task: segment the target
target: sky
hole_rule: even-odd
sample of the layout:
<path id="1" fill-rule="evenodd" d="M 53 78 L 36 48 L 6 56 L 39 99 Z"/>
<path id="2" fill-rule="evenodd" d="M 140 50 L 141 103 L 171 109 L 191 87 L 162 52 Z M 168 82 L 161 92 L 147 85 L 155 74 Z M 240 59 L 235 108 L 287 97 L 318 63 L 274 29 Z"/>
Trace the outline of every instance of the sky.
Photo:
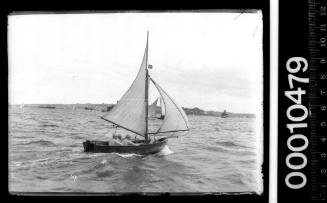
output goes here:
<path id="1" fill-rule="evenodd" d="M 206 110 L 221 111 L 225 109 L 229 112 L 248 113 L 255 113 L 262 110 L 263 92 L 263 82 L 262 15 L 261 11 L 250 13 L 231 12 L 227 13 L 217 11 L 208 13 L 122 13 L 54 14 L 10 15 L 8 21 L 9 104 L 47 104 L 100 103 L 116 103 L 129 87 L 133 81 L 140 67 L 146 43 L 146 32 L 149 31 L 149 64 L 154 65 L 150 72 L 151 77 L 181 106 L 190 108 L 197 107 Z M 150 102 L 156 99 L 157 93 L 150 88 Z"/>

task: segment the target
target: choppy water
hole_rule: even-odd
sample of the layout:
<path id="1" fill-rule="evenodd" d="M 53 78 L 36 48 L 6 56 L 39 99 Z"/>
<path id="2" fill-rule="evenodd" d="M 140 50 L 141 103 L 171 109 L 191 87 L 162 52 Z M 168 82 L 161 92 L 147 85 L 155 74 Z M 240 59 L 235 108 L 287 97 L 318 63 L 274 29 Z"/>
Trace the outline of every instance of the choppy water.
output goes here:
<path id="1" fill-rule="evenodd" d="M 192 128 L 188 135 L 183 137 L 170 139 L 166 148 L 158 154 L 145 156 L 129 154 L 95 154 L 83 152 L 82 142 L 88 139 L 106 140 L 105 134 L 115 131 L 110 124 L 100 119 L 101 112 L 88 110 L 29 108 L 9 107 L 9 190 L 19 192 L 171 192 L 261 192 L 263 187 L 260 170 L 262 150 L 257 147 L 261 145 L 262 135 L 256 131 L 255 124 L 259 122 L 254 118 L 224 118 L 205 116 L 188 116 Z"/>

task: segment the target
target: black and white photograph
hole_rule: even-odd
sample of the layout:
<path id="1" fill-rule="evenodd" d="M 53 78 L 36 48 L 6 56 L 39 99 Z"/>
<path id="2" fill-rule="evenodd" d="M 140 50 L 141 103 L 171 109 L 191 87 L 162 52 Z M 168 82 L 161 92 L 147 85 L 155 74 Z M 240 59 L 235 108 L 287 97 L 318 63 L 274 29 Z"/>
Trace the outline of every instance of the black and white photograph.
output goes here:
<path id="1" fill-rule="evenodd" d="M 134 12 L 28 13 L 15 13 L 8 15 L 8 179 L 9 193 L 100 193 L 241 193 L 261 195 L 264 191 L 263 163 L 264 159 L 264 105 L 263 14 L 261 9 L 242 10 L 220 10 L 196 12 Z"/>

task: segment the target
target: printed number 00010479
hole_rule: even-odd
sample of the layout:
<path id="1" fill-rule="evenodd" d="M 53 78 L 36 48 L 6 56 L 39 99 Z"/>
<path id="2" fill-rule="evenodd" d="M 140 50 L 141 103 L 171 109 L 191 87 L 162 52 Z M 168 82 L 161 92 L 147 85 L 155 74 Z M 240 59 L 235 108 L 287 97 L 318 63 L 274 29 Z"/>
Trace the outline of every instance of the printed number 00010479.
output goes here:
<path id="1" fill-rule="evenodd" d="M 301 87 L 299 87 L 295 90 L 294 80 L 300 84 L 309 83 L 309 78 L 305 78 L 297 77 L 296 75 L 299 71 L 306 72 L 308 68 L 308 63 L 306 59 L 302 57 L 292 57 L 287 61 L 286 66 L 289 73 L 288 78 L 289 90 L 284 92 L 285 96 L 295 103 L 287 108 L 287 112 L 286 110 L 287 119 L 292 122 L 285 125 L 290 130 L 291 136 L 287 139 L 287 143 L 288 149 L 292 152 L 287 155 L 285 162 L 288 168 L 294 171 L 287 174 L 285 178 L 285 182 L 288 187 L 292 189 L 298 189 L 303 188 L 306 184 L 307 180 L 306 175 L 302 172 L 300 170 L 307 166 L 307 157 L 302 152 L 308 147 L 309 143 L 307 136 L 302 134 L 298 134 L 296 129 L 301 128 L 307 128 L 309 123 L 303 122 L 308 116 L 308 110 L 306 106 L 302 105 L 302 95 L 306 95 L 306 91 L 301 89 Z M 299 158 L 302 160 L 301 164 L 293 164 L 289 161 L 293 158 Z M 303 144 L 300 146 L 293 146 L 292 141 L 297 139 L 301 140 Z M 290 178 L 295 177 L 301 178 L 301 183 L 291 183 Z M 301 111 L 300 115 L 294 115 L 293 111 Z M 295 63 L 296 67 L 292 68 L 291 65 Z"/>

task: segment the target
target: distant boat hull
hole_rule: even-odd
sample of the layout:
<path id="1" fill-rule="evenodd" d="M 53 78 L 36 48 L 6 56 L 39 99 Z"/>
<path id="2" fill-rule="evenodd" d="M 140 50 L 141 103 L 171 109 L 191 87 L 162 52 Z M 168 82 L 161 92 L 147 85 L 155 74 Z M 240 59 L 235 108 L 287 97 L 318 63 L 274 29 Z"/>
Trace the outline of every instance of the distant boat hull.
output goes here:
<path id="1" fill-rule="evenodd" d="M 144 144 L 137 146 L 109 146 L 109 143 L 104 141 L 94 141 L 96 140 L 91 141 L 87 140 L 88 141 L 83 142 L 84 152 L 103 153 L 124 153 L 145 154 L 154 154 L 160 152 L 163 148 L 168 142 L 168 139 L 164 137 L 157 140 L 157 142 L 152 144 Z"/>
<path id="2" fill-rule="evenodd" d="M 55 109 L 57 107 L 53 106 L 38 106 L 38 108 L 44 108 L 51 109 Z"/>

